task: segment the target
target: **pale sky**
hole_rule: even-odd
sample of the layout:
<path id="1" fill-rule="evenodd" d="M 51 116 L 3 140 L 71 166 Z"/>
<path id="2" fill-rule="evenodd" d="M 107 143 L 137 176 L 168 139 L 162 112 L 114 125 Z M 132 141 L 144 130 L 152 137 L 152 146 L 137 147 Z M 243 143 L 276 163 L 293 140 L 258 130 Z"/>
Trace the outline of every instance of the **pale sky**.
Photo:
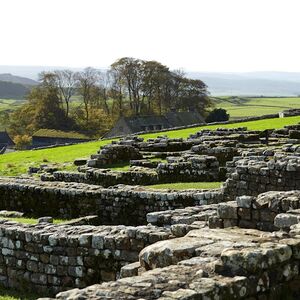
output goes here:
<path id="1" fill-rule="evenodd" d="M 180 68 L 190 71 L 300 71 L 300 0 L 295 0 L 0 0 L 0 26 L 1 30 L 0 45 L 0 65 L 22 65 L 84 67 L 107 67 L 117 59 L 126 56 L 158 61 L 173 69 Z"/>

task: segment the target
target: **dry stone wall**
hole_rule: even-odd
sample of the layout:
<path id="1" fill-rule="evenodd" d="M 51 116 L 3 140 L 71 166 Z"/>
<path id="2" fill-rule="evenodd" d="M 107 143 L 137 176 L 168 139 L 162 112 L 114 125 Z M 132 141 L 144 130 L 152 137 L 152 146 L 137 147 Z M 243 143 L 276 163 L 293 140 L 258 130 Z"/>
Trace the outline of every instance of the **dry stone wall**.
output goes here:
<path id="1" fill-rule="evenodd" d="M 18 223 L 1 220 L 0 225 L 0 285 L 6 287 L 22 290 L 28 290 L 38 292 L 44 295 L 53 295 L 60 291 L 77 287 L 84 287 L 91 284 L 118 278 L 121 267 L 129 263 L 137 261 L 139 252 L 146 246 L 158 241 L 168 239 L 173 237 L 170 230 L 153 226 L 130 227 L 122 226 L 74 226 L 42 224 L 34 226 L 22 225 Z"/>
<path id="2" fill-rule="evenodd" d="M 219 177 L 219 165 L 218 161 L 215 156 L 195 155 L 186 154 L 180 157 L 167 157 L 167 163 L 160 163 L 157 168 L 158 176 L 160 182 L 176 182 L 199 181 L 217 181 Z"/>
<path id="3" fill-rule="evenodd" d="M 269 159 L 265 156 L 242 158 L 238 159 L 232 163 L 228 163 L 227 165 L 230 171 L 228 178 L 224 185 L 225 193 L 226 197 L 232 200 L 237 196 L 247 195 L 254 196 L 267 191 L 284 191 L 300 189 L 300 156 L 284 156 L 280 155 L 280 156 Z"/>
<path id="4" fill-rule="evenodd" d="M 96 185 L 100 185 L 104 187 L 108 187 L 113 186 L 120 184 L 137 185 L 151 185 L 159 183 L 159 179 L 156 170 L 146 168 L 136 167 L 128 171 L 115 171 L 108 169 L 103 169 L 87 167 L 80 167 L 80 172 L 74 172 L 58 171 L 51 174 L 46 173 L 41 176 L 41 180 L 46 181 L 55 181 L 74 182 L 92 184 Z"/>
<path id="5" fill-rule="evenodd" d="M 300 230 L 296 227 L 290 235 L 285 236 L 266 233 L 262 235 L 260 231 L 235 228 L 221 229 L 209 229 L 205 228 L 191 231 L 184 237 L 158 242 L 147 247 L 140 253 L 140 264 L 149 271 L 143 271 L 140 275 L 121 279 L 116 281 L 91 286 L 85 289 L 76 289 L 58 294 L 55 299 L 68 299 L 155 299 L 164 300 L 179 299 L 224 299 L 268 300 L 281 299 L 298 299 L 300 294 L 299 287 L 300 280 L 299 273 L 299 256 L 300 242 L 297 236 Z"/>
<path id="6" fill-rule="evenodd" d="M 51 174 L 46 173 L 41 176 L 41 180 L 46 181 L 54 181 L 77 182 L 100 185 L 106 187 L 108 187 L 120 184 L 137 185 L 151 185 L 161 183 L 163 183 L 201 181 L 215 181 L 219 180 L 220 174 L 219 164 L 217 158 L 213 156 L 190 154 L 183 154 L 183 156 L 167 157 L 167 163 L 162 162 L 158 163 L 156 169 L 140 167 L 134 167 L 127 171 L 116 171 L 108 169 L 101 169 L 89 167 L 79 167 L 80 172 L 70 172 L 58 171 Z"/>
<path id="7" fill-rule="evenodd" d="M 122 185 L 111 188 L 105 188 L 98 186 L 79 183 L 55 182 L 43 182 L 35 180 L 16 179 L 10 178 L 9 180 L 1 178 L 0 183 L 0 209 L 21 211 L 28 215 L 38 217 L 47 215 L 60 218 L 76 218 L 81 216 L 94 215 L 98 215 L 99 221 L 103 224 L 109 224 L 138 225 L 145 224 L 146 220 L 146 214 L 150 212 L 181 208 L 188 206 L 199 205 L 209 203 L 218 203 L 223 201 L 223 194 L 222 190 L 213 191 L 207 190 L 191 191 L 148 190 L 138 186 L 126 186 Z"/>
<path id="8" fill-rule="evenodd" d="M 128 162 L 132 159 L 140 159 L 142 158 L 142 154 L 134 147 L 130 145 L 121 145 L 113 143 L 102 147 L 102 149 L 97 153 L 99 154 L 92 155 L 90 160 L 87 161 L 87 165 L 90 167 L 103 167 L 103 166 L 112 164 Z"/>
<path id="9" fill-rule="evenodd" d="M 292 225 L 298 223 L 297 213 L 300 206 L 300 191 L 276 192 L 273 191 L 260 194 L 258 197 L 250 196 L 240 196 L 235 199 L 237 200 L 219 204 L 217 211 L 217 216 L 214 216 L 209 219 L 210 227 L 230 227 L 237 226 L 243 228 L 252 228 L 267 231 L 274 231 L 280 228 L 288 228 Z M 289 211 L 290 217 L 285 213 Z"/>

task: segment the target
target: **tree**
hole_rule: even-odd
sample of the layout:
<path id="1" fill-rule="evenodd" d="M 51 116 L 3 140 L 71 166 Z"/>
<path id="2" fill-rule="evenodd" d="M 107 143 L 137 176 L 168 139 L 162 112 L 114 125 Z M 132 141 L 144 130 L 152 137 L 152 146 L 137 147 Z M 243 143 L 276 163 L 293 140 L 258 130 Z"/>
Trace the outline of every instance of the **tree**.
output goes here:
<path id="1" fill-rule="evenodd" d="M 15 136 L 14 140 L 16 147 L 16 149 L 20 150 L 24 150 L 28 148 L 31 144 L 32 143 L 32 139 L 31 136 L 27 135 L 18 135 L 16 136 Z"/>
<path id="2" fill-rule="evenodd" d="M 162 102 L 163 88 L 170 73 L 169 69 L 165 66 L 155 61 L 144 61 L 142 66 L 143 68 L 143 80 L 142 89 L 143 93 L 142 100 L 142 104 L 144 104 L 144 99 L 147 99 L 146 111 L 145 112 L 149 114 L 153 112 L 158 103 L 159 104 L 160 112 L 161 113 Z"/>
<path id="3" fill-rule="evenodd" d="M 70 70 L 56 70 L 55 72 L 54 70 L 55 79 L 55 83 L 58 89 L 60 99 L 66 104 L 66 117 L 70 116 L 69 115 L 69 106 L 71 98 L 75 93 L 78 80 L 78 73 Z"/>
<path id="4" fill-rule="evenodd" d="M 119 76 L 123 78 L 123 81 L 126 87 L 129 99 L 130 105 L 131 111 L 132 109 L 134 115 L 138 115 L 141 111 L 141 97 L 142 89 L 141 89 L 143 81 L 142 82 L 143 66 L 142 68 L 143 62 L 141 60 L 128 57 L 125 57 L 118 60 L 111 65 L 111 69 L 115 72 L 119 73 L 118 77 Z"/>
<path id="5" fill-rule="evenodd" d="M 217 109 L 212 110 L 209 114 L 206 119 L 206 122 L 210 123 L 213 122 L 218 122 L 225 121 L 229 120 L 229 116 L 230 116 L 225 109 L 219 108 L 215 108 Z"/>
<path id="6" fill-rule="evenodd" d="M 58 129 L 69 129 L 73 127 L 74 123 L 71 119 L 66 117 L 64 110 L 60 107 L 60 100 L 58 96 L 57 88 L 51 84 L 49 84 L 48 78 L 47 80 L 31 90 L 27 97 L 28 102 L 11 114 L 11 120 L 9 128 L 14 135 L 19 134 L 17 135 L 32 134 L 36 130 L 43 128 Z"/>
<path id="7" fill-rule="evenodd" d="M 81 95 L 84 105 L 86 124 L 87 126 L 89 122 L 89 110 L 91 103 L 93 100 L 93 94 L 95 91 L 96 84 L 99 79 L 99 72 L 95 69 L 89 67 L 89 68 L 84 69 L 84 71 L 78 73 L 78 86 L 77 84 L 79 96 L 80 95 Z"/>
<path id="8" fill-rule="evenodd" d="M 124 92 L 123 90 L 125 85 L 124 84 L 124 78 L 121 73 L 114 69 L 112 69 L 107 73 L 110 78 L 111 83 L 111 87 L 109 93 L 109 98 L 110 96 L 113 100 L 113 104 L 112 111 L 116 112 L 116 114 L 119 118 L 119 116 L 123 116 L 124 112 Z"/>

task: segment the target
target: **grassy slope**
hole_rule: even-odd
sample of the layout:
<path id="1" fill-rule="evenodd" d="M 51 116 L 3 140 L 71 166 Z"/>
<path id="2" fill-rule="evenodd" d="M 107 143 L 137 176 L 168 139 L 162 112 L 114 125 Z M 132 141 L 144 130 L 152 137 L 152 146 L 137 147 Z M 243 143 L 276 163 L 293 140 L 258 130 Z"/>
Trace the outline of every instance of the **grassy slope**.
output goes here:
<path id="1" fill-rule="evenodd" d="M 97 152 L 100 146 L 110 143 L 111 139 L 102 141 L 90 142 L 76 145 L 60 147 L 49 149 L 30 151 L 23 151 L 10 153 L 0 156 L 0 175 L 6 175 L 6 176 L 23 174 L 27 172 L 29 166 L 37 166 L 44 163 L 61 163 L 72 162 L 75 158 L 87 157 Z M 281 128 L 286 125 L 296 124 L 300 122 L 300 116 L 293 117 L 278 119 L 280 118 L 247 122 L 224 125 L 215 125 L 169 131 L 162 133 L 154 133 L 142 135 L 145 138 L 154 138 L 160 135 L 167 135 L 171 138 L 180 138 L 178 137 L 186 138 L 191 134 L 203 129 L 215 129 L 219 127 L 233 128 L 236 127 L 245 126 L 252 130 L 260 130 L 272 128 Z"/>
<path id="2" fill-rule="evenodd" d="M 215 107 L 226 109 L 230 115 L 231 118 L 239 118 L 243 117 L 270 114 L 277 113 L 283 110 L 291 108 L 300 108 L 300 97 L 282 98 L 250 98 L 242 97 L 240 100 L 226 97 L 222 97 L 222 100 L 218 100 Z"/>

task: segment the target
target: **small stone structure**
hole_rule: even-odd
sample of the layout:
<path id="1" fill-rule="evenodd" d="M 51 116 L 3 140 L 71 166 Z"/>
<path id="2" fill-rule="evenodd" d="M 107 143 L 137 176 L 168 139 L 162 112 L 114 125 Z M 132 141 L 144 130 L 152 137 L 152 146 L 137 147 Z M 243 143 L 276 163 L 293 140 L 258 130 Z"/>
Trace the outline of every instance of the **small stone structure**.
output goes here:
<path id="1" fill-rule="evenodd" d="M 87 161 L 87 166 L 92 167 L 100 168 L 106 165 L 110 165 L 120 163 L 128 162 L 131 160 L 137 159 L 141 159 L 143 157 L 142 156 L 137 149 L 132 146 L 128 145 L 120 145 L 112 144 L 110 145 L 104 146 L 99 152 L 98 154 L 92 155 L 90 160 Z"/>
<path id="2" fill-rule="evenodd" d="M 291 109 L 287 110 L 284 110 L 280 112 L 279 113 L 279 117 L 281 118 L 293 116 L 299 116 L 300 114 L 300 109 Z"/>

